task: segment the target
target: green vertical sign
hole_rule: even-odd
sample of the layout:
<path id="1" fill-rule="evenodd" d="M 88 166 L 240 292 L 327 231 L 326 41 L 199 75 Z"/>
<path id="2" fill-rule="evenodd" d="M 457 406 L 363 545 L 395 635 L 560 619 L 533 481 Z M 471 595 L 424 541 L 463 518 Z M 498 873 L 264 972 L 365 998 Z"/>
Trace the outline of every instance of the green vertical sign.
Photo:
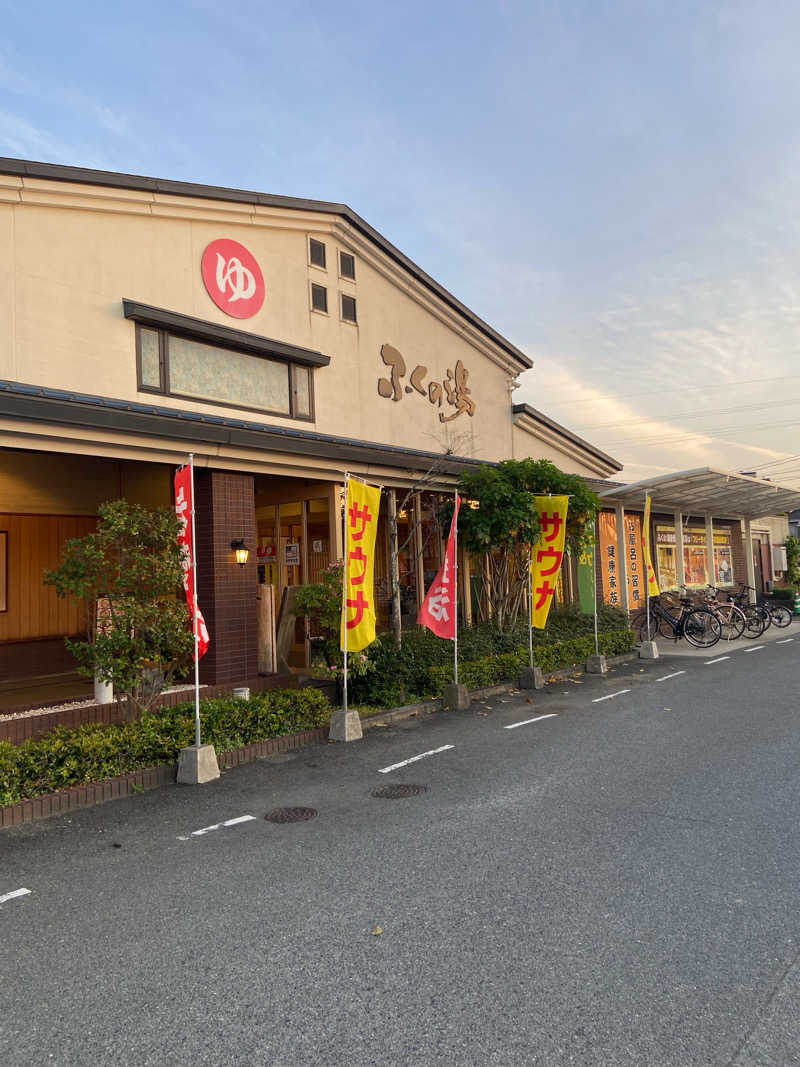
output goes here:
<path id="1" fill-rule="evenodd" d="M 579 605 L 581 612 L 593 615 L 595 599 L 595 578 L 593 554 L 592 550 L 584 550 L 579 557 L 577 571 Z"/>

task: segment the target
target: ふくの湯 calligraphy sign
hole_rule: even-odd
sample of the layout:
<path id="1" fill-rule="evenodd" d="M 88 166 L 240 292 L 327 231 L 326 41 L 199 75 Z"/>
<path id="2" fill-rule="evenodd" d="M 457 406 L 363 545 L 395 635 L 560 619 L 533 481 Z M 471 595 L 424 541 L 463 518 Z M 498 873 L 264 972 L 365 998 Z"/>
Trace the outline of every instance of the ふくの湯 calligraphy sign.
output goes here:
<path id="1" fill-rule="evenodd" d="M 469 372 L 459 358 L 453 368 L 448 368 L 444 379 L 425 382 L 428 372 L 427 366 L 418 364 L 411 370 L 408 385 L 403 380 L 407 373 L 406 361 L 400 351 L 390 344 L 383 344 L 380 354 L 383 363 L 389 370 L 389 376 L 378 378 L 378 396 L 397 402 L 402 400 L 405 394 L 419 394 L 438 410 L 439 421 L 443 423 L 452 421 L 462 414 L 474 417 L 476 405 L 468 385 Z M 449 407 L 455 408 L 452 412 L 447 411 Z"/>

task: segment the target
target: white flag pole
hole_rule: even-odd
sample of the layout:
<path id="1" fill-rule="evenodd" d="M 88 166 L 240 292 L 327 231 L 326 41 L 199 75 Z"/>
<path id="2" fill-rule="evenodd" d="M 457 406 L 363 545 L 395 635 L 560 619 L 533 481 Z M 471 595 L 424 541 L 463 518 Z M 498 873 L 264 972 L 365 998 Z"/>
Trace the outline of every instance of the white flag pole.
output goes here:
<path id="1" fill-rule="evenodd" d="M 595 650 L 595 654 L 599 656 L 598 618 L 597 607 L 597 553 L 596 538 L 594 539 L 592 561 L 593 565 L 592 576 L 593 580 L 594 626 Z"/>
<path id="2" fill-rule="evenodd" d="M 347 509 L 349 474 L 345 471 L 344 488 L 343 533 L 343 553 L 344 557 L 343 564 L 342 608 L 343 650 L 343 709 L 346 719 L 348 708 L 348 655 L 347 640 L 348 636 L 347 629 L 347 578 L 348 574 L 347 545 Z"/>
<path id="3" fill-rule="evenodd" d="M 194 655 L 195 695 L 195 746 L 199 748 L 201 744 L 199 678 L 199 645 L 198 620 L 197 569 L 197 550 L 195 524 L 195 492 L 193 466 L 193 454 L 189 453 L 191 497 L 192 551 L 193 591 L 193 621 Z"/>
<path id="4" fill-rule="evenodd" d="M 645 554 L 646 604 L 646 612 L 647 640 L 650 640 L 650 595 L 649 591 L 650 581 L 650 565 L 649 538 L 649 530 L 643 530 L 643 550 L 647 539 L 648 550 Z M 645 517 L 647 514 L 648 494 L 645 492 Z M 647 516 L 648 521 L 649 526 L 649 516 Z"/>
<path id="5" fill-rule="evenodd" d="M 533 652 L 533 626 L 532 622 L 533 608 L 532 568 L 533 556 L 533 546 L 529 546 L 528 575 L 528 605 L 529 627 L 529 665 L 532 671 L 534 667 Z"/>
<path id="6" fill-rule="evenodd" d="M 454 619 L 454 684 L 458 686 L 458 534 L 457 521 L 458 493 L 456 490 L 455 497 L 455 508 L 453 517 L 454 529 L 454 610 L 455 614 Z"/>

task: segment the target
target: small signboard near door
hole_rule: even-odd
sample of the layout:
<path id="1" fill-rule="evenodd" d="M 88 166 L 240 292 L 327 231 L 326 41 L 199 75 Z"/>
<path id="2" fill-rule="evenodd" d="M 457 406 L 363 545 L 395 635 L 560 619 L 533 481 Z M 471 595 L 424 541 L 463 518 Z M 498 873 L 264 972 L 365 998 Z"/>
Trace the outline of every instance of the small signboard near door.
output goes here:
<path id="1" fill-rule="evenodd" d="M 299 543 L 287 543 L 284 547 L 284 562 L 286 566 L 300 566 L 300 547 Z"/>

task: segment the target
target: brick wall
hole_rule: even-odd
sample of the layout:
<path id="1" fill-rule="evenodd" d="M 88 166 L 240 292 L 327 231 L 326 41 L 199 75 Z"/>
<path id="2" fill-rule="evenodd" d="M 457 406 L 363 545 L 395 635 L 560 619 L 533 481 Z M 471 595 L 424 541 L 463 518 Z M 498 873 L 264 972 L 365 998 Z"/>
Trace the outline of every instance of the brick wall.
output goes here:
<path id="1" fill-rule="evenodd" d="M 255 549 L 257 541 L 253 476 L 234 473 L 195 470 L 196 526 L 198 561 L 198 602 L 204 614 L 211 638 L 209 650 L 200 663 L 200 681 L 212 685 L 237 684 L 257 673 L 257 629 L 256 606 L 257 578 Z M 243 567 L 236 564 L 230 541 L 242 538 L 250 549 L 249 561 Z"/>

